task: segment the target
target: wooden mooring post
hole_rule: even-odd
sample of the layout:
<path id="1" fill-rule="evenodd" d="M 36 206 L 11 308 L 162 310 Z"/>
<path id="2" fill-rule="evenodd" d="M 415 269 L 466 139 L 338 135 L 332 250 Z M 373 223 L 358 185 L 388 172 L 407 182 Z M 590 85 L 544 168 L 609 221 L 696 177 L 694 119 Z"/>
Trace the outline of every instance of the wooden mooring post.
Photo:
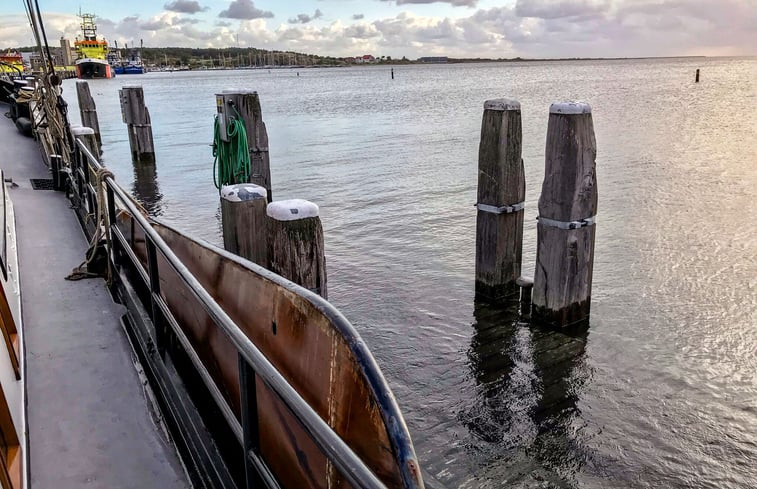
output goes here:
<path id="1" fill-rule="evenodd" d="M 223 186 L 221 190 L 221 211 L 224 247 L 227 250 L 262 266 L 267 268 L 267 229 L 266 220 L 267 194 L 266 189 L 260 186 L 248 183 Z"/>
<path id="2" fill-rule="evenodd" d="M 267 206 L 268 226 L 268 269 L 322 296 L 327 299 L 327 280 L 324 250 L 324 241 L 318 206 L 311 202 L 299 199 L 272 202 Z"/>
<path id="3" fill-rule="evenodd" d="M 155 163 L 155 156 L 153 138 L 150 115 L 145 103 L 143 88 L 140 86 L 125 86 L 119 91 L 123 122 L 127 124 L 127 128 L 133 161 L 139 163 Z"/>
<path id="4" fill-rule="evenodd" d="M 258 185 L 266 189 L 268 202 L 272 202 L 272 196 L 268 137 L 266 127 L 262 117 L 262 110 L 258 94 L 254 91 L 236 91 L 228 90 L 216 95 L 216 101 L 219 117 L 224 117 L 226 123 L 230 117 L 242 119 L 245 126 L 250 156 L 250 173 L 248 182 Z"/>
<path id="5" fill-rule="evenodd" d="M 595 218 L 597 210 L 596 145 L 590 105 L 584 103 L 569 102 L 551 104 L 545 152 L 545 175 L 539 202 L 539 215 L 537 227 L 537 253 L 533 292 L 533 318 L 538 321 L 561 327 L 588 320 L 590 308 L 595 232 Z"/>
<path id="6" fill-rule="evenodd" d="M 80 80 L 76 82 L 76 88 L 80 114 L 81 122 L 83 126 L 91 128 L 94 132 L 96 143 L 97 155 L 101 154 L 101 147 L 102 143 L 96 106 L 89 89 L 88 82 L 84 80 Z"/>
<path id="7" fill-rule="evenodd" d="M 695 79 L 695 83 L 699 83 L 700 79 L 700 69 L 698 69 L 696 70 Z"/>
<path id="8" fill-rule="evenodd" d="M 476 295 L 490 301 L 516 299 L 520 289 L 516 282 L 521 273 L 521 269 L 525 183 L 524 170 L 521 156 L 522 142 L 521 112 L 519 102 L 505 98 L 485 101 L 479 150 L 476 249 Z"/>

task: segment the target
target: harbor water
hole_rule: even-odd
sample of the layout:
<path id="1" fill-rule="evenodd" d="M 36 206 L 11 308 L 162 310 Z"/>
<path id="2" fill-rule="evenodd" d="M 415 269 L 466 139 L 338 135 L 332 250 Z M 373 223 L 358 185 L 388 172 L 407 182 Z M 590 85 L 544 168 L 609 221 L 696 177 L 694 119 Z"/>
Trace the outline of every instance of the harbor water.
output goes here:
<path id="1" fill-rule="evenodd" d="M 756 59 L 672 59 L 395 66 L 393 81 L 388 66 L 333 69 L 293 69 L 151 73 L 89 82 L 99 113 L 106 164 L 153 215 L 192 235 L 220 245 L 219 201 L 212 174 L 214 94 L 228 88 L 258 90 L 269 135 L 273 198 L 304 198 L 319 204 L 324 228 L 330 300 L 353 323 L 374 354 L 405 415 L 429 487 L 748 488 L 757 486 L 757 113 Z M 599 194 L 591 321 L 588 329 L 561 334 L 522 324 L 513 308 L 494 309 L 473 300 L 477 157 L 483 101 L 501 97 L 516 98 L 522 105 L 526 198 L 523 275 L 534 275 L 537 203 L 544 171 L 544 153 L 549 103 L 576 98 L 591 103 L 598 149 L 597 168 Z M 125 125 L 121 122 L 118 87 L 142 84 L 152 120 L 157 160 L 156 167 L 132 167 Z M 79 122 L 73 79 L 63 82 L 72 120 Z M 695 69 L 701 69 L 701 82 L 694 83 Z"/>

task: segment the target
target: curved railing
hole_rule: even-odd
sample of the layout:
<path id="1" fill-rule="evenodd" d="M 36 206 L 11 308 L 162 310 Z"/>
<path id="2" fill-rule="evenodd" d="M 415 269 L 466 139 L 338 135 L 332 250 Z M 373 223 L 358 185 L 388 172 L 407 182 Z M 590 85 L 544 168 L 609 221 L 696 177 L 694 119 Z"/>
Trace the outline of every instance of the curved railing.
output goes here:
<path id="1" fill-rule="evenodd" d="M 106 205 L 111 246 L 108 253 L 117 269 L 130 268 L 144 286 L 143 303 L 154 326 L 154 341 L 160 356 L 172 348 L 181 348 L 231 432 L 244 451 L 244 476 L 234 478 L 251 488 L 262 481 L 268 487 L 330 487 L 381 488 L 388 487 L 423 488 L 423 482 L 407 428 L 392 395 L 370 352 L 347 320 L 326 300 L 259 266 L 216 247 L 190 239 L 171 228 L 149 219 L 132 199 L 103 168 L 82 141 L 77 138 L 76 155 L 68 173 L 72 193 L 86 219 L 81 221 L 92 230 L 101 224 L 94 219 Z M 98 197 L 98 186 L 105 190 Z"/>

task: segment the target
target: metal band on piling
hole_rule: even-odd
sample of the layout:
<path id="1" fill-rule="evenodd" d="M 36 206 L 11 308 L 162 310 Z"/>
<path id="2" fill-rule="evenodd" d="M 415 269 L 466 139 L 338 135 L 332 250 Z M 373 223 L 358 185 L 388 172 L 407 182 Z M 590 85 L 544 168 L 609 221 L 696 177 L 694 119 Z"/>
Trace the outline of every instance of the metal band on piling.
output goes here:
<path id="1" fill-rule="evenodd" d="M 508 214 L 524 210 L 525 206 L 525 202 L 520 202 L 515 204 L 503 206 L 496 206 L 485 204 L 475 204 L 478 210 L 495 214 Z"/>
<path id="2" fill-rule="evenodd" d="M 566 230 L 577 229 L 585 227 L 594 225 L 596 222 L 596 216 L 591 217 L 573 221 L 560 221 L 538 216 L 537 219 L 541 224 L 552 227 Z"/>

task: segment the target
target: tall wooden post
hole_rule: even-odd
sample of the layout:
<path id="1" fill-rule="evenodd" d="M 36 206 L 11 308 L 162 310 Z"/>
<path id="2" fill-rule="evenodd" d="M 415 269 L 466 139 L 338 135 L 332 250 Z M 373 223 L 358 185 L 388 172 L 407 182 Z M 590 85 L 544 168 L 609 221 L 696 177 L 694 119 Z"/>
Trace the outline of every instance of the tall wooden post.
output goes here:
<path id="1" fill-rule="evenodd" d="M 522 140 L 521 113 L 518 101 L 503 99 L 485 101 L 479 150 L 479 156 L 476 251 L 476 294 L 482 298 L 495 301 L 512 298 L 517 300 L 519 288 L 516 282 L 521 273 L 521 268 L 525 182 L 523 163 L 521 158 Z"/>
<path id="2" fill-rule="evenodd" d="M 699 83 L 700 79 L 700 69 L 698 69 L 696 70 L 695 79 L 695 83 Z"/>
<path id="3" fill-rule="evenodd" d="M 536 320 L 561 327 L 589 319 L 593 264 L 595 232 L 595 216 L 597 211 L 596 146 L 590 105 L 583 103 L 552 103 L 548 125 L 545 156 L 545 175 L 539 202 L 539 218 L 537 228 L 537 254 L 533 293 L 533 316 Z"/>
<path id="4" fill-rule="evenodd" d="M 262 266 L 267 268 L 267 228 L 266 221 L 267 193 L 265 188 L 252 184 L 235 184 L 221 187 L 221 211 L 224 245 L 225 249 Z"/>
<path id="5" fill-rule="evenodd" d="M 244 122 L 247 135 L 247 140 L 250 153 L 250 169 L 249 182 L 263 187 L 267 190 L 268 203 L 272 202 L 272 195 L 268 137 L 265 123 L 262 118 L 262 110 L 258 94 L 254 91 L 237 91 L 227 90 L 216 96 L 219 107 L 219 112 L 223 111 L 228 119 L 232 117 L 236 118 L 241 117 Z"/>
<path id="6" fill-rule="evenodd" d="M 140 163 L 155 163 L 155 156 L 152 129 L 149 111 L 145 105 L 144 94 L 141 86 L 125 86 L 119 91 L 123 122 L 127 124 L 129 139 L 133 161 Z"/>
<path id="7" fill-rule="evenodd" d="M 318 206 L 310 201 L 298 199 L 273 202 L 267 205 L 268 225 L 268 269 L 322 296 L 327 299 L 327 282 L 323 233 Z"/>
<path id="8" fill-rule="evenodd" d="M 93 129 L 97 145 L 97 154 L 101 153 L 101 147 L 102 143 L 96 106 L 89 89 L 88 82 L 84 80 L 79 80 L 76 84 L 76 88 L 79 107 L 81 120 L 82 125 Z"/>

